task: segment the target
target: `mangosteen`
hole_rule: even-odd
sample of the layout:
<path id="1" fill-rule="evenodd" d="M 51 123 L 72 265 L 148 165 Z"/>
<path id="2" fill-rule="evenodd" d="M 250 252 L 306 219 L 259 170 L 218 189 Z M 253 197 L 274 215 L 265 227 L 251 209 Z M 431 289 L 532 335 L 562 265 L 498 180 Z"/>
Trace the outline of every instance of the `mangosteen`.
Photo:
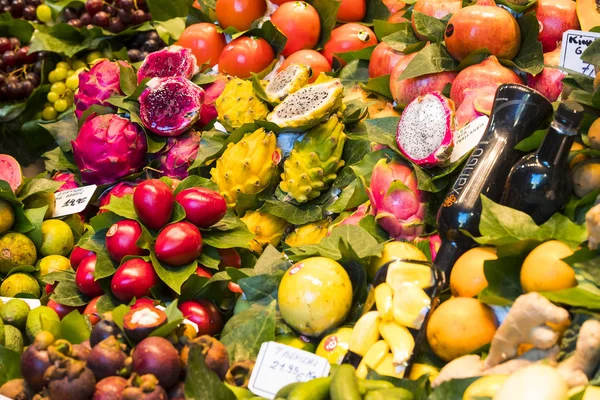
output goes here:
<path id="1" fill-rule="evenodd" d="M 167 316 L 165 312 L 155 307 L 145 307 L 129 311 L 124 317 L 123 325 L 125 333 L 128 338 L 136 342 L 140 342 L 146 338 L 156 329 L 166 324 L 167 322 Z"/>
<path id="2" fill-rule="evenodd" d="M 118 376 L 112 376 L 105 378 L 96 383 L 95 391 L 92 400 L 122 400 L 122 392 L 124 391 L 128 384 L 126 379 L 122 377 Z"/>
<path id="3" fill-rule="evenodd" d="M 128 386 L 122 393 L 122 400 L 167 400 L 168 398 L 167 394 L 164 388 L 160 386 L 157 378 L 153 374 L 148 374 L 140 376 L 134 373 L 128 381 Z"/>
<path id="4" fill-rule="evenodd" d="M 133 371 L 139 375 L 152 374 L 157 378 L 163 388 L 168 389 L 176 383 L 181 372 L 181 368 L 179 354 L 175 347 L 166 339 L 159 337 L 148 337 L 139 343 L 135 348 L 132 355 L 133 367 Z"/>
<path id="5" fill-rule="evenodd" d="M 104 318 L 95 325 L 92 330 L 90 336 L 90 344 L 92 348 L 98 344 L 102 341 L 110 336 L 114 336 L 120 339 L 121 333 L 119 328 L 112 319 L 112 313 L 105 313 Z"/>
<path id="6" fill-rule="evenodd" d="M 169 400 L 186 400 L 185 393 L 185 383 L 181 381 L 178 381 L 168 392 L 168 396 Z"/>
<path id="7" fill-rule="evenodd" d="M 51 365 L 48 349 L 54 342 L 54 337 L 50 332 L 42 331 L 36 335 L 33 345 L 28 346 L 22 355 L 20 365 L 21 373 L 24 379 L 29 386 L 36 391 L 41 390 L 45 383 L 44 378 L 44 374 Z"/>
<path id="8" fill-rule="evenodd" d="M 51 367 L 47 369 L 44 378 L 46 382 L 50 400 L 62 400 L 66 399 L 73 400 L 88 400 L 94 394 L 96 381 L 93 372 L 86 366 L 85 362 L 76 360 L 69 358 L 65 358 L 55 362 Z"/>
<path id="9" fill-rule="evenodd" d="M 97 379 L 100 380 L 110 376 L 116 375 L 124 368 L 124 364 L 127 357 L 126 353 L 123 351 L 125 346 L 118 341 L 115 336 L 110 336 L 95 346 L 94 346 L 88 358 L 87 363 L 88 368 L 92 371 Z"/>
<path id="10" fill-rule="evenodd" d="M 72 347 L 72 354 L 71 356 L 76 359 L 82 361 L 87 361 L 88 358 L 91 352 L 91 348 L 90 345 L 89 340 L 87 340 L 79 344 L 74 344 Z"/>
<path id="11" fill-rule="evenodd" d="M 181 354 L 181 360 L 184 367 L 188 367 L 189 347 L 190 346 L 199 346 L 205 358 L 205 362 L 206 366 L 217 374 L 222 381 L 225 377 L 230 366 L 228 354 L 224 345 L 216 339 L 208 335 L 203 335 L 191 341 L 190 344 L 182 349 Z"/>
<path id="12" fill-rule="evenodd" d="M 27 400 L 32 398 L 35 392 L 32 388 L 28 386 L 24 379 L 15 379 L 8 381 L 0 387 L 0 395 L 16 400 Z"/>
<path id="13" fill-rule="evenodd" d="M 225 382 L 231 385 L 243 388 L 247 388 L 251 374 L 255 364 L 255 362 L 251 360 L 244 360 L 235 363 L 230 367 L 226 374 L 225 378 Z"/>

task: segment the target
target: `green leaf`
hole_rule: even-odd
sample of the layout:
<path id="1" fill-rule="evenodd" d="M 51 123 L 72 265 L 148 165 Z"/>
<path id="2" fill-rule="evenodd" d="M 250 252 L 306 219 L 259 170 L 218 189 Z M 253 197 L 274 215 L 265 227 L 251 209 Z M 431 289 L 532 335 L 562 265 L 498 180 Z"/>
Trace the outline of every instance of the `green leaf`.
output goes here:
<path id="1" fill-rule="evenodd" d="M 355 60 L 364 60 L 368 61 L 371 59 L 371 55 L 376 46 L 372 46 L 359 50 L 339 53 L 335 53 L 335 57 L 336 56 L 346 62 L 349 62 Z"/>
<path id="2" fill-rule="evenodd" d="M 570 198 L 569 202 L 566 204 L 564 212 L 567 217 L 574 221 L 578 223 L 583 223 L 585 213 L 593 206 L 598 195 L 600 195 L 600 189 L 596 189 L 585 196 L 581 198 L 573 194 Z M 580 211 L 584 211 L 581 214 L 583 214 L 583 218 L 579 222 L 579 218 L 576 218 L 580 213 Z"/>
<path id="3" fill-rule="evenodd" d="M 2 363 L 0 363 L 0 386 L 10 380 L 19 378 L 21 377 L 20 366 L 20 362 L 21 354 L 12 350 L 8 349 L 2 345 L 0 345 L 0 360 L 2 360 Z"/>
<path id="4" fill-rule="evenodd" d="M 379 41 L 382 41 L 384 37 L 388 36 L 404 28 L 406 23 L 392 23 L 385 20 L 377 19 L 373 21 L 373 29 Z"/>
<path id="5" fill-rule="evenodd" d="M 502 4 L 518 13 L 518 14 L 522 13 L 534 5 L 537 1 L 538 0 L 529 0 L 525 3 L 523 5 L 517 4 L 512 3 L 506 0 L 497 0 L 496 3 L 498 4 Z"/>
<path id="6" fill-rule="evenodd" d="M 104 210 L 109 211 L 124 218 L 137 220 L 138 218 L 133 205 L 133 195 L 129 194 L 122 197 L 111 196 L 109 204 L 103 207 Z"/>
<path id="7" fill-rule="evenodd" d="M 319 15 L 321 24 L 321 31 L 319 41 L 315 49 L 321 49 L 330 38 L 331 32 L 335 27 L 337 22 L 336 19 L 337 12 L 341 4 L 339 1 L 323 0 L 310 0 L 309 2 L 317 11 Z"/>
<path id="8" fill-rule="evenodd" d="M 365 18 L 363 19 L 363 23 L 371 23 L 375 20 L 386 20 L 390 17 L 390 12 L 388 8 L 382 0 L 367 0 L 367 10 Z"/>
<path id="9" fill-rule="evenodd" d="M 421 13 L 417 11 L 413 11 L 412 16 L 414 18 L 415 28 L 418 33 L 424 36 L 429 40 L 434 43 L 441 43 L 444 39 L 444 34 L 446 27 L 446 22 L 431 16 Z"/>
<path id="10" fill-rule="evenodd" d="M 600 41 L 594 40 L 584 51 L 581 56 L 581 60 L 586 63 L 593 65 L 600 65 Z"/>
<path id="11" fill-rule="evenodd" d="M 267 305 L 277 300 L 278 287 L 283 276 L 283 271 L 278 271 L 272 275 L 268 274 L 263 274 L 241 279 L 238 283 L 242 289 L 247 300 L 252 304 L 257 303 Z"/>
<path id="12" fill-rule="evenodd" d="M 213 247 L 225 249 L 236 247 L 243 248 L 249 248 L 249 244 L 254 236 L 245 226 L 239 226 L 233 229 L 225 231 L 216 230 L 204 231 L 202 232 L 202 236 L 204 243 Z"/>
<path id="13" fill-rule="evenodd" d="M 521 71 L 535 75 L 541 72 L 544 64 L 542 44 L 538 41 L 539 29 L 539 23 L 534 13 L 525 13 L 517 20 L 520 27 L 522 40 L 520 49 L 513 61 L 514 63 Z"/>
<path id="14" fill-rule="evenodd" d="M 48 205 L 40 208 L 27 209 L 24 212 L 29 221 L 35 226 L 34 230 L 28 232 L 27 235 L 33 242 L 38 250 L 42 247 L 42 233 L 41 229 L 42 225 Z"/>
<path id="15" fill-rule="evenodd" d="M 50 179 L 40 178 L 36 178 L 32 179 L 26 180 L 24 184 L 19 192 L 19 200 L 23 201 L 29 197 L 35 194 L 42 193 L 53 193 L 60 188 L 63 184 L 62 182 L 58 182 Z"/>
<path id="16" fill-rule="evenodd" d="M 181 294 L 181 288 L 184 283 L 190 276 L 194 274 L 197 268 L 197 262 L 195 261 L 187 265 L 175 267 L 160 263 L 156 257 L 155 253 L 151 251 L 150 258 L 155 270 L 163 282 L 178 294 Z"/>
<path id="17" fill-rule="evenodd" d="M 122 304 L 112 310 L 112 317 L 115 324 L 119 327 L 122 332 L 124 332 L 124 317 L 131 309 L 129 306 Z"/>
<path id="18" fill-rule="evenodd" d="M 524 152 L 529 152 L 535 150 L 540 146 L 546 135 L 547 130 L 543 129 L 544 130 L 536 130 L 533 134 L 519 142 L 515 147 L 515 149 Z"/>
<path id="19" fill-rule="evenodd" d="M 7 201 L 12 205 L 15 216 L 15 221 L 11 229 L 20 233 L 26 233 L 36 228 L 29 220 L 25 214 L 23 208 L 22 202 L 18 200 L 14 193 L 7 182 L 3 180 L 0 180 L 0 199 L 3 199 Z"/>
<path id="20" fill-rule="evenodd" d="M 158 21 L 154 22 L 154 25 L 158 34 L 165 43 L 168 43 L 176 40 L 180 38 L 186 27 L 186 18 L 182 17 L 178 17 L 164 21 Z"/>
<path id="21" fill-rule="evenodd" d="M 188 370 L 185 382 L 185 398 L 188 400 L 236 400 L 236 397 L 232 391 L 224 385 L 224 384 L 213 370 L 207 368 L 204 355 L 201 348 L 197 345 L 191 345 L 188 360 Z"/>
<path id="22" fill-rule="evenodd" d="M 83 315 L 81 315 L 76 309 L 62 319 L 60 323 L 61 332 L 60 339 L 64 339 L 73 344 L 78 344 L 89 339 L 91 331 L 90 326 Z"/>
<path id="23" fill-rule="evenodd" d="M 282 271 L 284 272 L 291 267 L 292 263 L 285 255 L 269 244 L 263 251 L 260 257 L 256 262 L 254 266 L 254 271 L 256 275 L 265 274 L 271 275 L 276 273 L 278 271 Z"/>
<path id="24" fill-rule="evenodd" d="M 178 304 L 178 300 L 175 300 L 165 308 L 165 313 L 167 316 L 167 324 L 160 327 L 151 332 L 149 336 L 167 337 L 173 331 L 182 323 L 184 319 L 183 315 L 177 306 Z"/>
<path id="25" fill-rule="evenodd" d="M 120 74 L 120 87 L 123 92 L 128 96 L 133 94 L 137 87 L 137 77 L 133 69 L 133 68 L 119 64 Z"/>
<path id="26" fill-rule="evenodd" d="M 425 75 L 447 71 L 452 71 L 457 70 L 458 64 L 450 55 L 444 46 L 438 43 L 436 43 L 425 47 L 412 59 L 398 79 L 400 80 L 413 78 Z"/>
<path id="27" fill-rule="evenodd" d="M 309 203 L 297 206 L 286 202 L 271 200 L 267 200 L 261 208 L 260 211 L 282 218 L 291 223 L 296 225 L 300 225 L 319 220 L 323 218 L 323 212 L 322 207 Z"/>
<path id="28" fill-rule="evenodd" d="M 71 151 L 71 141 L 75 140 L 78 134 L 78 124 L 74 113 L 69 113 L 64 118 L 48 123 L 39 123 L 39 125 L 50 133 L 62 150 L 66 152 Z"/>
<path id="29" fill-rule="evenodd" d="M 151 12 L 153 21 L 167 21 L 176 18 L 181 17 L 185 18 L 189 13 L 193 1 L 187 0 L 171 0 L 167 1 L 161 0 L 146 0 Z"/>
<path id="30" fill-rule="evenodd" d="M 408 54 L 408 53 L 420 50 L 425 44 L 425 42 L 420 42 L 419 40 L 415 35 L 410 22 L 404 22 L 397 24 L 392 24 L 388 23 L 385 26 L 381 25 L 380 32 L 381 35 L 388 34 L 382 37 L 381 41 L 385 43 L 395 50 Z"/>
<path id="31" fill-rule="evenodd" d="M 86 49 L 87 45 L 82 42 L 78 43 L 74 43 L 64 40 L 58 38 L 49 33 L 36 30 L 33 35 L 30 47 L 30 52 L 51 51 L 56 53 L 63 54 L 68 57 L 72 57 L 81 51 Z"/>
<path id="32" fill-rule="evenodd" d="M 510 305 L 519 296 L 523 293 L 520 283 L 520 273 L 523 257 L 518 256 L 500 258 L 496 260 L 488 260 L 484 262 L 484 272 L 488 285 L 479 293 L 478 298 L 483 303 L 502 306 Z"/>
<path id="33" fill-rule="evenodd" d="M 354 87 L 358 83 L 367 83 L 369 79 L 368 66 L 368 60 L 353 60 L 343 67 L 338 76 L 339 79 L 341 80 L 345 87 L 349 88 Z"/>
<path id="34" fill-rule="evenodd" d="M 96 253 L 96 261 L 94 273 L 95 280 L 98 280 L 112 276 L 116 272 L 117 267 L 111 259 L 105 246 L 106 238 L 107 228 L 96 231 L 92 236 L 86 237 L 84 235 L 78 244 L 78 246 Z"/>
<path id="35" fill-rule="evenodd" d="M 199 176 L 191 175 L 181 181 L 174 192 L 174 195 L 176 195 L 182 191 L 189 188 L 196 187 L 202 187 L 210 189 L 218 192 L 218 187 L 215 183 L 208 179 Z"/>
<path id="36" fill-rule="evenodd" d="M 58 282 L 58 284 L 55 288 L 50 298 L 58 303 L 73 307 L 78 307 L 85 306 L 90 300 L 79 291 L 75 282 L 75 271 L 63 271 L 49 274 L 43 277 L 42 280 L 45 283 L 53 283 Z"/>
<path id="37" fill-rule="evenodd" d="M 428 374 L 420 377 L 416 380 L 407 379 L 405 378 L 401 379 L 389 376 L 379 375 L 373 370 L 369 370 L 367 377 L 368 380 L 385 381 L 392 383 L 396 387 L 407 389 L 414 395 L 414 400 L 425 400 L 428 398 L 428 394 L 430 387 Z M 449 398 L 445 400 L 454 400 L 454 398 Z M 463 397 L 456 397 L 457 400 Z"/>
<path id="38" fill-rule="evenodd" d="M 380 95 L 385 97 L 392 102 L 393 98 L 390 89 L 389 80 L 390 82 L 390 75 L 384 75 L 374 78 L 370 78 L 366 84 L 360 84 L 360 87 L 366 91 Z"/>
<path id="39" fill-rule="evenodd" d="M 600 290 L 594 286 L 592 287 L 581 285 L 578 286 L 553 292 L 541 292 L 540 294 L 547 298 L 551 301 L 555 303 L 597 311 L 600 311 Z"/>
<path id="40" fill-rule="evenodd" d="M 444 382 L 433 390 L 431 394 L 428 399 L 431 400 L 441 400 L 458 399 L 462 399 L 464 393 L 468 386 L 480 377 L 472 377 L 474 378 L 458 379 L 453 379 L 449 381 Z"/>

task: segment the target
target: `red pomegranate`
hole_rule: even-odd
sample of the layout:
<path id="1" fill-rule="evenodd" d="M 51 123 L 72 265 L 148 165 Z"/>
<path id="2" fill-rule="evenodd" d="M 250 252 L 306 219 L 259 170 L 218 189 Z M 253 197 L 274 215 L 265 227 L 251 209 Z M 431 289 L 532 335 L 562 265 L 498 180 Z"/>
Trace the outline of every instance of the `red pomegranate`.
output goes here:
<path id="1" fill-rule="evenodd" d="M 496 88 L 504 83 L 522 83 L 518 75 L 511 70 L 501 65 L 495 56 L 491 56 L 482 62 L 468 67 L 461 71 L 456 77 L 452 85 L 450 96 L 455 103 L 458 108 L 465 98 L 465 90 L 472 89 L 490 87 Z"/>
<path id="2" fill-rule="evenodd" d="M 563 72 L 555 68 L 544 67 L 541 73 L 535 76 L 528 74 L 527 81 L 528 86 L 536 90 L 546 97 L 549 101 L 553 102 L 557 100 L 562 93 L 563 85 L 562 80 L 564 76 Z M 558 66 L 560 61 L 560 55 L 561 49 L 560 46 L 551 52 L 544 54 L 544 65 Z"/>
<path id="3" fill-rule="evenodd" d="M 378 42 L 375 33 L 369 28 L 363 25 L 356 23 L 347 23 L 335 29 L 331 32 L 331 36 L 329 40 L 324 46 L 322 53 L 332 66 L 334 54 L 360 50 L 368 47 L 377 45 Z M 344 65 L 347 63 L 342 60 L 337 59 Z"/>
<path id="4" fill-rule="evenodd" d="M 486 48 L 494 55 L 503 59 L 513 59 L 517 54 L 520 48 L 521 36 L 520 28 L 516 20 L 508 11 L 493 4 L 489 5 L 488 0 L 479 0 L 476 4 L 461 9 L 450 18 L 445 31 L 445 44 L 450 55 L 457 60 L 461 61 L 474 51 L 479 49 Z"/>
<path id="5" fill-rule="evenodd" d="M 398 23 L 409 22 L 409 21 L 405 16 L 406 12 L 404 11 L 399 11 L 390 15 L 390 16 L 387 21 L 387 22 L 392 23 Z"/>
<path id="6" fill-rule="evenodd" d="M 415 33 L 421 40 L 426 40 L 426 37 L 418 33 L 415 26 L 414 11 L 439 19 L 441 19 L 449 14 L 456 14 L 462 7 L 462 0 L 418 0 L 414 5 L 411 21 L 412 26 Z"/>
<path id="7" fill-rule="evenodd" d="M 536 16 L 540 25 L 540 30 L 538 39 L 542 44 L 544 53 L 550 52 L 557 48 L 557 43 L 562 41 L 562 36 L 565 31 L 572 29 L 578 30 L 580 26 L 576 11 L 576 2 L 571 0 L 538 0 L 535 9 Z"/>
<path id="8" fill-rule="evenodd" d="M 391 74 L 395 65 L 406 56 L 401 52 L 395 50 L 385 43 L 381 41 L 375 48 L 371 56 L 369 64 L 369 77 L 374 78 L 385 75 Z"/>

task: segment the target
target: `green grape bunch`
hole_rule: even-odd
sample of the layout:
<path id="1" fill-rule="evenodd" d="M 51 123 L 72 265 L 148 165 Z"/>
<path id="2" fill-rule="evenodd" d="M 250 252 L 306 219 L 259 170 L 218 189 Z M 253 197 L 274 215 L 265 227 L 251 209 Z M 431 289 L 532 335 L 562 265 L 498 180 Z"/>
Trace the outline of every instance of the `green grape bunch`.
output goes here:
<path id="1" fill-rule="evenodd" d="M 47 96 L 47 102 L 41 116 L 45 120 L 52 120 L 57 118 L 58 114 L 63 112 L 73 105 L 74 95 L 79 85 L 79 74 L 86 70 L 87 66 L 85 62 L 80 60 L 73 60 L 69 61 L 62 61 L 57 64 L 55 69 L 48 74 L 48 79 L 51 84 L 50 91 Z"/>

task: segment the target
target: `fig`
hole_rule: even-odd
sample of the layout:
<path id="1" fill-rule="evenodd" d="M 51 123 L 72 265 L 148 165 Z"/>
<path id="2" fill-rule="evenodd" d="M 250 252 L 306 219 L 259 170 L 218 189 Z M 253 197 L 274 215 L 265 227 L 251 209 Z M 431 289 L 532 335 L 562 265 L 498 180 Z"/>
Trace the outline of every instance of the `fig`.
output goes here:
<path id="1" fill-rule="evenodd" d="M 203 244 L 200 232 L 196 226 L 188 222 L 183 221 L 168 225 L 159 232 L 155 244 L 155 250 L 157 258 L 161 261 L 173 266 L 181 266 L 190 263 L 199 257 L 202 251 Z"/>
<path id="2" fill-rule="evenodd" d="M 146 307 L 130 310 L 124 317 L 123 323 L 125 332 L 128 338 L 136 342 L 139 342 L 146 338 L 156 329 L 166 324 L 167 322 L 167 316 L 165 312 L 157 308 L 150 306 L 146 306 Z"/>
<path id="3" fill-rule="evenodd" d="M 97 258 L 95 254 L 84 259 L 80 264 L 76 271 L 75 280 L 77 286 L 80 292 L 85 295 L 91 297 L 96 297 L 102 295 L 104 292 L 97 281 L 95 281 L 94 274 Z"/>
<path id="4" fill-rule="evenodd" d="M 44 375 L 50 399 L 88 400 L 94 394 L 96 381 L 94 375 L 90 369 L 86 367 L 86 363 L 65 357 L 65 358 L 55 361 L 54 364 L 47 369 Z"/>
<path id="5" fill-rule="evenodd" d="M 167 394 L 164 388 L 160 386 L 157 378 L 150 374 L 140 375 L 133 374 L 131 378 L 128 381 L 128 387 L 122 392 L 122 400 L 167 400 L 168 398 Z"/>
<path id="6" fill-rule="evenodd" d="M 183 207 L 186 213 L 186 219 L 199 228 L 206 229 L 220 221 L 226 213 L 227 209 L 227 205 L 224 198 L 218 192 L 202 187 L 192 187 L 181 191 L 175 196 L 175 201 Z"/>
<path id="7" fill-rule="evenodd" d="M 251 360 L 244 360 L 235 363 L 230 367 L 226 374 L 225 378 L 225 382 L 236 387 L 247 388 L 251 374 L 255 364 L 255 362 Z"/>
<path id="8" fill-rule="evenodd" d="M 110 376 L 117 375 L 124 366 L 125 360 L 127 356 L 123 350 L 123 345 L 117 340 L 115 336 L 109 336 L 109 337 L 93 347 L 88 359 L 87 364 L 88 368 L 92 371 L 97 379 L 100 380 Z"/>
<path id="9" fill-rule="evenodd" d="M 133 258 L 123 263 L 117 270 L 113 276 L 111 282 L 111 291 L 116 298 L 124 302 L 128 303 L 134 298 L 140 298 L 150 295 L 150 289 L 159 283 L 159 278 L 151 263 L 139 258 Z"/>
<path id="10" fill-rule="evenodd" d="M 216 339 L 207 335 L 203 335 L 192 340 L 189 345 L 184 347 L 181 352 L 181 360 L 183 365 L 187 368 L 189 353 L 189 346 L 199 346 L 205 358 L 205 362 L 206 366 L 217 374 L 222 381 L 225 377 L 230 366 L 228 353 L 224 345 Z"/>
<path id="11" fill-rule="evenodd" d="M 184 317 L 193 322 L 198 326 L 198 335 L 208 335 L 213 336 L 221 332 L 223 325 L 223 321 L 220 313 L 216 306 L 211 302 L 206 300 L 190 301 L 181 302 L 178 306 Z"/>
<path id="12" fill-rule="evenodd" d="M 136 187 L 133 196 L 134 206 L 136 213 L 142 222 L 149 228 L 153 230 L 159 230 L 168 223 L 171 218 L 174 202 L 172 190 L 167 184 L 159 180 L 153 179 L 144 181 Z"/>
<path id="13" fill-rule="evenodd" d="M 185 383 L 180 381 L 175 384 L 168 392 L 168 396 L 169 400 L 186 400 L 185 393 Z"/>
<path id="14" fill-rule="evenodd" d="M 137 242 L 142 234 L 142 230 L 138 222 L 133 220 L 121 220 L 112 225 L 107 232 L 105 241 L 107 250 L 110 256 L 115 262 L 120 263 L 125 256 L 140 256 L 148 254 L 148 251 L 137 246 Z"/>
<path id="15" fill-rule="evenodd" d="M 122 400 L 122 393 L 127 386 L 127 381 L 125 378 L 118 376 L 112 376 L 105 378 L 96 383 L 95 391 L 92 400 Z"/>
<path id="16" fill-rule="evenodd" d="M 72 251 L 69 258 L 71 265 L 72 269 L 76 271 L 78 267 L 84 259 L 91 256 L 96 254 L 94 252 L 90 250 L 84 249 L 78 246 L 75 246 Z"/>
<path id="17" fill-rule="evenodd" d="M 95 326 L 100 320 L 97 309 L 97 303 L 98 299 L 102 296 L 97 296 L 88 303 L 83 312 L 84 315 L 88 315 L 90 323 Z"/>
<path id="18" fill-rule="evenodd" d="M 134 372 L 141 375 L 150 374 L 154 375 L 158 380 L 161 386 L 167 389 L 174 385 L 177 381 L 181 372 L 181 368 L 178 351 L 175 348 L 168 340 L 161 337 L 149 337 L 140 342 L 135 348 L 132 355 Z"/>
<path id="19" fill-rule="evenodd" d="M 92 329 L 89 341 L 92 348 L 99 344 L 99 343 L 112 336 L 118 338 L 122 337 L 121 332 L 118 326 L 113 321 L 111 313 L 105 313 L 104 318 L 97 323 Z"/>
<path id="20" fill-rule="evenodd" d="M 0 395 L 16 400 L 27 400 L 33 397 L 35 391 L 30 387 L 26 383 L 24 379 L 13 379 L 3 384 L 0 388 Z"/>
<path id="21" fill-rule="evenodd" d="M 147 297 L 143 297 L 141 298 L 137 298 L 135 303 L 129 307 L 132 310 L 134 310 L 146 307 L 155 307 L 155 306 L 158 302 Z"/>
<path id="22" fill-rule="evenodd" d="M 45 385 L 44 374 L 51 364 L 48 352 L 48 348 L 54 343 L 54 336 L 50 333 L 46 331 L 42 331 L 36 335 L 34 343 L 27 348 L 22 354 L 20 364 L 21 374 L 28 385 L 36 391 L 38 391 Z"/>
<path id="23" fill-rule="evenodd" d="M 72 311 L 77 310 L 77 307 L 65 306 L 67 305 L 60 304 L 51 299 L 49 299 L 47 304 L 47 308 L 48 307 L 54 310 L 58 315 L 61 320 Z"/>

